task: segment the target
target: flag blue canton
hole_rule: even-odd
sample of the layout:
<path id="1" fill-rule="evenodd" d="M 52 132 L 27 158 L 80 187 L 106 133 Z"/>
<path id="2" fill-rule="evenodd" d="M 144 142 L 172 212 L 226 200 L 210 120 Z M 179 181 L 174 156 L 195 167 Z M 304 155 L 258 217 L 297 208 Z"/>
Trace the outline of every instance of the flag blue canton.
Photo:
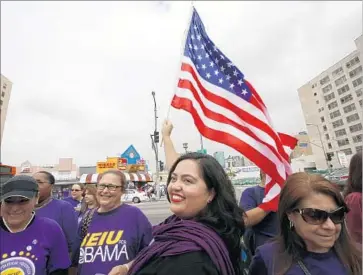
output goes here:
<path id="1" fill-rule="evenodd" d="M 205 81 L 231 92 L 243 99 L 249 101 L 252 94 L 245 82 L 243 73 L 220 51 L 206 33 L 205 28 L 196 10 L 193 7 L 193 14 L 187 36 L 184 53 L 185 56 L 190 58 L 199 74 Z"/>

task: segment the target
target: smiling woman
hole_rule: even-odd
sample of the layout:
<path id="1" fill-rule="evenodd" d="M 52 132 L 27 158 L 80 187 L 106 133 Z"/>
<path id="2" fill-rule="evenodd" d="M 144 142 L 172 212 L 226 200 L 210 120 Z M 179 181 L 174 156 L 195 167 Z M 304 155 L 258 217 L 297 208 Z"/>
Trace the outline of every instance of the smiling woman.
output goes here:
<path id="1" fill-rule="evenodd" d="M 152 238 L 151 224 L 143 213 L 136 207 L 122 203 L 121 198 L 125 190 L 126 182 L 125 174 L 117 170 L 109 170 L 102 174 L 96 187 L 96 198 L 100 206 L 87 212 L 80 223 L 78 235 L 78 240 L 73 250 L 75 252 L 72 257 L 73 272 L 78 272 L 79 275 L 100 274 L 108 274 L 112 268 L 120 264 L 124 264 L 131 260 L 133 260 L 140 251 L 149 244 Z"/>
<path id="2" fill-rule="evenodd" d="M 47 218 L 39 217 L 33 212 L 38 198 L 38 186 L 36 181 L 32 177 L 26 176 L 15 176 L 4 184 L 1 189 L 1 211 L 2 217 L 0 221 L 1 245 L 1 263 L 0 274 L 28 274 L 51 275 L 67 275 L 70 264 L 67 247 L 66 239 L 59 225 L 54 221 Z"/>
<path id="3" fill-rule="evenodd" d="M 161 224 L 155 227 L 153 231 L 154 242 L 140 253 L 132 264 L 128 274 L 133 275 L 144 275 L 148 274 L 161 275 L 171 274 L 176 275 L 193 274 L 204 275 L 229 275 L 240 274 L 240 239 L 244 231 L 243 212 L 238 206 L 235 196 L 234 189 L 228 177 L 222 167 L 212 156 L 196 153 L 187 153 L 177 159 L 171 168 L 167 182 L 168 190 L 167 196 L 170 203 L 170 208 L 174 215 L 170 217 Z"/>
<path id="4" fill-rule="evenodd" d="M 293 275 L 298 274 L 313 275 L 328 274 L 351 275 L 360 275 L 362 270 L 361 266 L 362 260 L 361 255 L 352 241 L 347 231 L 345 220 L 348 209 L 338 189 L 329 181 L 319 175 L 312 175 L 302 172 L 291 175 L 287 180 L 282 190 L 279 203 L 278 214 L 280 222 L 280 234 L 275 242 L 268 243 L 259 247 L 251 265 L 250 275 Z"/>

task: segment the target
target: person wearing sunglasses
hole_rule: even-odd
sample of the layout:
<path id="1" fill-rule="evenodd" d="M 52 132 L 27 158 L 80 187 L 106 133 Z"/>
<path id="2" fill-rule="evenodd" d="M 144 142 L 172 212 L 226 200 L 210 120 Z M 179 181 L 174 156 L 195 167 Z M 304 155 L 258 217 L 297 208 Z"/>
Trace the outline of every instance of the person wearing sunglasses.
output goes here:
<path id="1" fill-rule="evenodd" d="M 38 216 L 33 212 L 38 200 L 38 185 L 33 177 L 21 175 L 10 179 L 1 186 L 1 211 L 0 226 L 1 246 L 0 255 L 1 259 L 0 272 L 2 274 L 62 275 L 68 274 L 68 270 L 70 263 L 65 235 L 59 225 L 54 221 L 50 219 Z"/>
<path id="2" fill-rule="evenodd" d="M 299 172 L 289 176 L 281 192 L 278 210 L 280 233 L 274 241 L 260 246 L 257 250 L 250 267 L 250 275 L 320 275 L 324 274 L 335 275 L 362 275 L 362 260 L 361 253 L 354 244 L 348 233 L 345 220 L 348 209 L 340 192 L 331 182 L 319 175 L 313 175 L 303 172 Z"/>
<path id="3" fill-rule="evenodd" d="M 126 184 L 126 179 L 124 174 L 117 170 L 109 170 L 102 174 L 97 185 L 97 199 L 100 207 L 89 210 L 80 223 L 78 237 L 77 247 L 73 250 L 75 252 L 72 258 L 72 269 L 71 274 L 88 275 L 100 275 L 109 273 L 114 266 L 125 264 L 134 259 L 138 253 L 150 243 L 152 239 L 152 227 L 149 221 L 139 208 L 126 204 L 122 203 L 121 198 L 125 190 Z"/>
<path id="4" fill-rule="evenodd" d="M 71 196 L 64 199 L 64 201 L 66 201 L 70 203 L 74 208 L 77 211 L 79 211 L 81 207 L 81 205 L 83 198 L 84 185 L 80 183 L 76 183 L 78 184 L 73 184 L 71 190 Z"/>

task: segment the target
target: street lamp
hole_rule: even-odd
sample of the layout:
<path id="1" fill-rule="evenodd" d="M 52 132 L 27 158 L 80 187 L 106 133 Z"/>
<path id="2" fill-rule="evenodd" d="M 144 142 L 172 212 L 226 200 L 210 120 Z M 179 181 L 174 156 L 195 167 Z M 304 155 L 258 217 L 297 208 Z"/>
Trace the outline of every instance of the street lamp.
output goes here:
<path id="1" fill-rule="evenodd" d="M 185 153 L 187 153 L 188 145 L 188 143 L 183 143 L 183 148 L 185 149 Z"/>
<path id="2" fill-rule="evenodd" d="M 322 149 L 324 154 L 324 158 L 326 162 L 327 168 L 330 169 L 330 167 L 329 163 L 327 159 L 327 155 L 325 149 L 322 139 L 321 133 L 318 125 L 310 123 L 305 124 L 308 126 L 314 126 L 316 127 L 318 131 L 319 137 L 321 143 L 321 147 Z"/>
<path id="3" fill-rule="evenodd" d="M 152 143 L 155 154 L 156 173 L 156 177 L 155 182 L 157 195 L 158 199 L 160 194 L 159 181 L 159 165 L 158 152 L 158 148 L 157 144 L 159 141 L 159 134 L 157 130 L 157 109 L 156 102 L 155 93 L 156 92 L 152 91 L 152 95 L 154 103 L 154 123 L 155 121 L 154 130 L 154 135 L 150 135 L 152 140 Z"/>

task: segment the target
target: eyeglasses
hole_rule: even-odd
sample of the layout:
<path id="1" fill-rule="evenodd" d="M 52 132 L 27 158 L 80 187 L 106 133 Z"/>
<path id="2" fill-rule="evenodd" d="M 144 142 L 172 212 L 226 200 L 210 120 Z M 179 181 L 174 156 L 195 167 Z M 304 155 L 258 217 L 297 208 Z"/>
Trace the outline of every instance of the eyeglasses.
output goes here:
<path id="1" fill-rule="evenodd" d="M 6 199 L 3 201 L 7 204 L 24 204 L 30 201 L 29 200 L 29 199 L 21 197 L 11 197 Z"/>
<path id="2" fill-rule="evenodd" d="M 79 189 L 71 189 L 71 191 L 78 192 L 82 190 Z"/>
<path id="3" fill-rule="evenodd" d="M 341 207 L 331 212 L 328 212 L 323 210 L 311 208 L 297 209 L 296 209 L 292 212 L 298 212 L 306 223 L 314 225 L 320 225 L 324 223 L 329 217 L 334 224 L 339 224 L 343 222 L 345 218 L 345 214 L 349 211 L 346 207 Z"/>
<path id="4" fill-rule="evenodd" d="M 118 188 L 119 188 L 123 187 L 119 185 L 107 184 L 97 184 L 97 189 L 100 190 L 104 190 L 106 188 L 110 191 L 114 191 Z"/>

